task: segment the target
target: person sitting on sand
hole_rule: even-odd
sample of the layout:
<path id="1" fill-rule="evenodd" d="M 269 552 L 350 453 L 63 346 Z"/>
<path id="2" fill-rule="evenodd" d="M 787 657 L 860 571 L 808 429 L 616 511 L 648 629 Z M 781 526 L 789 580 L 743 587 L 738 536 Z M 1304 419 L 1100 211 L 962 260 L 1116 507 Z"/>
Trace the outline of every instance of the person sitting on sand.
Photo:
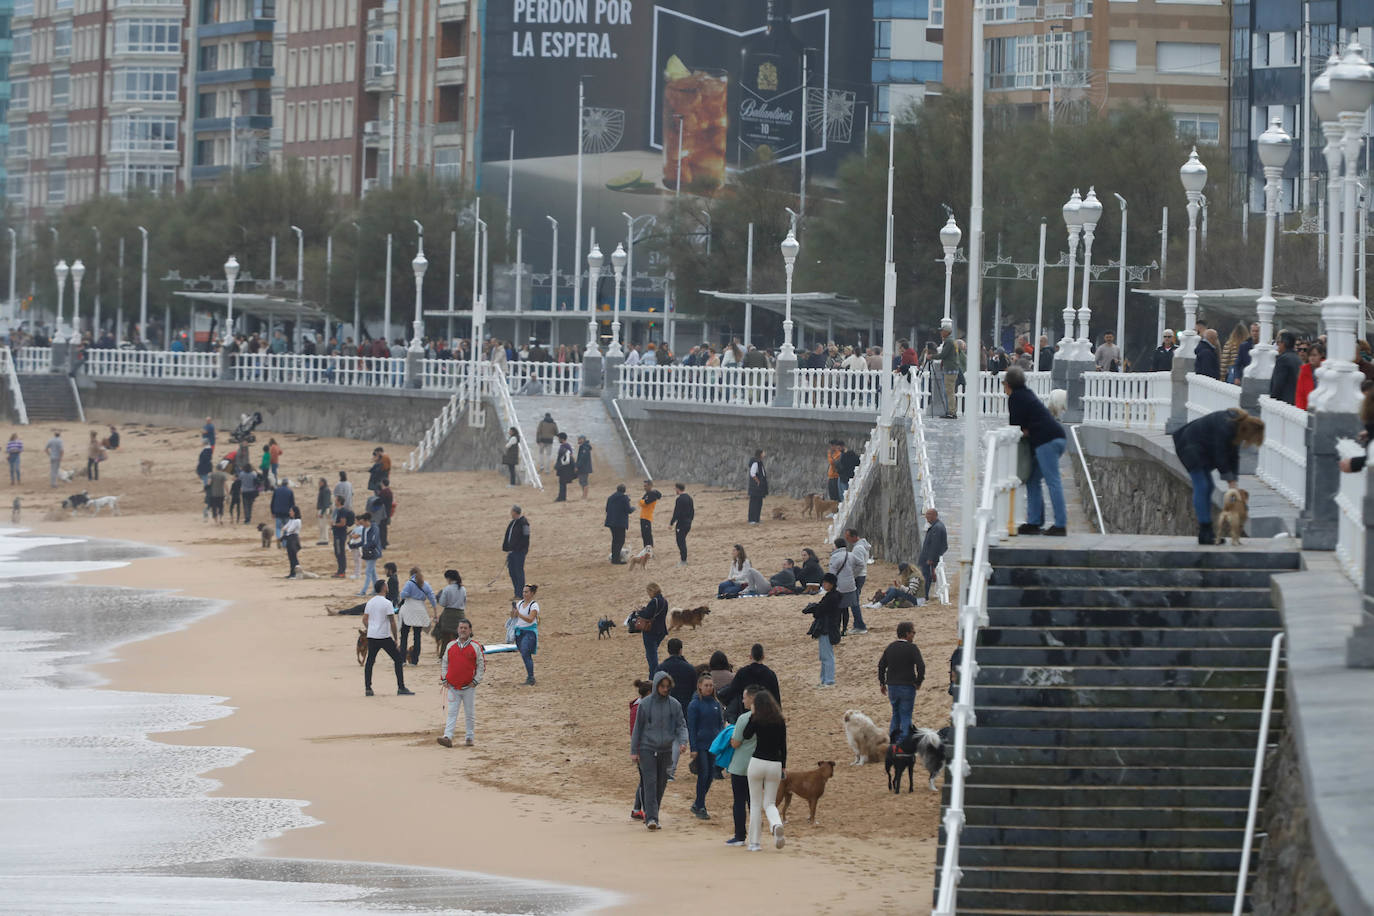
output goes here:
<path id="1" fill-rule="evenodd" d="M 801 571 L 796 567 L 793 558 L 786 558 L 783 563 L 783 568 L 768 579 L 772 588 L 782 588 L 794 592 L 799 590 L 797 574 Z"/>
<path id="2" fill-rule="evenodd" d="M 806 547 L 803 551 L 803 561 L 798 578 L 799 584 L 804 587 L 813 585 L 819 588 L 824 572 L 817 555 L 814 550 Z"/>
<path id="3" fill-rule="evenodd" d="M 904 602 L 906 606 L 922 606 L 925 599 L 921 597 L 924 584 L 922 577 L 910 564 L 903 562 L 898 564 L 898 574 L 886 590 L 875 594 L 866 607 L 871 608 L 885 607 L 896 601 Z"/>
<path id="4" fill-rule="evenodd" d="M 734 544 L 732 550 L 731 565 L 726 579 L 719 584 L 717 599 L 733 598 L 743 593 L 750 587 L 750 580 L 749 573 L 752 569 L 745 550 L 741 544 Z"/>

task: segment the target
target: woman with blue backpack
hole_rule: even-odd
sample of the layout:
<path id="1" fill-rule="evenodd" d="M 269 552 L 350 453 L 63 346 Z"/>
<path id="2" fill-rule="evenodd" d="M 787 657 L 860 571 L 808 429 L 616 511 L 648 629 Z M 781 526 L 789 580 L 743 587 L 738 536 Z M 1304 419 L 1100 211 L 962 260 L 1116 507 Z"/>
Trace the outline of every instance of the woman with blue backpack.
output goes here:
<path id="1" fill-rule="evenodd" d="M 699 675 L 696 693 L 690 702 L 687 713 L 687 724 L 691 757 L 690 769 L 697 777 L 695 801 L 690 810 L 700 820 L 710 820 L 706 808 L 706 797 L 713 782 L 716 770 L 715 756 L 710 750 L 713 742 L 725 725 L 723 708 L 715 695 L 714 679 L 709 671 Z"/>

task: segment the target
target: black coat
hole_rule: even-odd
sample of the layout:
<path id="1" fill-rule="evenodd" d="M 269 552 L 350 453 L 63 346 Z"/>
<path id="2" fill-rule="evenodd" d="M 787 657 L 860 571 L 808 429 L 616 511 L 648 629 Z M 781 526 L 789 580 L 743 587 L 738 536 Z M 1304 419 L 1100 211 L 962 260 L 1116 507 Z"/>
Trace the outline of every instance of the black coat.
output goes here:
<path id="1" fill-rule="evenodd" d="M 1208 414 L 1180 427 L 1173 435 L 1176 453 L 1184 468 L 1190 471 L 1217 471 L 1224 481 L 1233 481 L 1237 480 L 1239 461 L 1239 448 L 1235 442 L 1235 434 L 1239 411 L 1233 408 Z"/>
<path id="2" fill-rule="evenodd" d="M 768 495 L 769 490 L 765 466 L 763 460 L 757 461 L 758 467 L 758 476 L 756 481 L 754 476 L 749 476 L 748 493 L 751 497 L 756 496 L 764 497 Z M 751 459 L 746 470 L 752 467 L 755 462 Z"/>
<path id="3" fill-rule="evenodd" d="M 627 493 L 617 492 L 608 497 L 606 504 L 604 527 L 613 528 L 628 528 L 629 518 L 633 511 L 633 506 Z"/>
<path id="4" fill-rule="evenodd" d="M 692 698 L 696 691 L 697 674 L 693 665 L 680 655 L 670 655 L 661 661 L 656 672 L 661 671 L 668 673 L 673 678 L 673 685 L 670 695 L 678 700 L 684 708 L 691 703 Z"/>
<path id="5" fill-rule="evenodd" d="M 668 604 L 665 598 L 660 594 L 650 599 L 648 603 L 634 615 L 651 621 L 651 628 L 647 631 L 641 631 L 642 635 L 646 635 L 653 640 L 660 640 L 667 635 L 667 626 Z M 695 688 L 694 678 L 690 683 Z"/>
<path id="6" fill-rule="evenodd" d="M 1272 376 L 1269 396 L 1290 404 L 1295 404 L 1296 398 L 1296 388 L 1302 360 L 1294 350 L 1289 350 L 1279 354 L 1276 358 Z"/>
<path id="7" fill-rule="evenodd" d="M 1173 360 L 1177 347 L 1167 348 L 1161 346 L 1156 348 L 1153 354 L 1151 362 L 1151 367 L 1152 371 L 1171 371 Z"/>
<path id="8" fill-rule="evenodd" d="M 824 575 L 824 571 L 820 565 L 819 561 L 808 558 L 803 562 L 800 572 L 797 577 L 799 582 L 806 584 L 813 583 L 820 583 Z"/>
<path id="9" fill-rule="evenodd" d="M 592 446 L 588 443 L 584 442 L 579 445 L 577 450 L 576 467 L 578 474 L 591 474 L 593 469 L 592 462 Z"/>
<path id="10" fill-rule="evenodd" d="M 1220 376 L 1220 367 L 1219 354 L 1209 341 L 1203 339 L 1198 341 L 1195 353 L 1195 365 L 1194 370 L 1196 374 L 1219 380 Z"/>
<path id="11" fill-rule="evenodd" d="M 504 552 L 524 553 L 528 552 L 530 541 L 530 529 L 527 517 L 521 515 L 509 523 L 503 539 L 502 548 Z"/>
<path id="12" fill-rule="evenodd" d="M 1040 349 L 1039 354 L 1039 362 L 1037 367 L 1039 371 L 1052 371 L 1055 350 L 1051 347 L 1047 346 Z"/>
<path id="13" fill-rule="evenodd" d="M 1059 438 L 1066 438 L 1066 432 L 1035 393 L 1026 387 L 1012 390 L 1008 398 L 1008 425 L 1016 427 L 1020 427 L 1028 431 L 1029 444 L 1033 449 Z"/>
<path id="14" fill-rule="evenodd" d="M 694 503 L 691 496 L 685 493 L 681 493 L 676 498 L 673 512 L 669 523 L 669 527 L 675 527 L 684 531 L 690 529 L 694 519 Z"/>
<path id="15" fill-rule="evenodd" d="M 841 642 L 841 594 L 838 589 L 831 589 L 828 593 L 824 591 L 820 600 L 805 607 L 802 612 L 809 615 L 813 615 L 821 633 L 828 635 L 832 645 Z"/>

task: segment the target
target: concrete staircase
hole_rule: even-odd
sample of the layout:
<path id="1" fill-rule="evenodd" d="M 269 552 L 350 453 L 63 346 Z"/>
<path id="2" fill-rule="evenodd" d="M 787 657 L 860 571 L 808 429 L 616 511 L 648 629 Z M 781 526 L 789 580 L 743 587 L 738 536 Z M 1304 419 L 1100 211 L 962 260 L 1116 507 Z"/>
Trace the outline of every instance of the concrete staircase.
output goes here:
<path id="1" fill-rule="evenodd" d="M 1271 574 L 1299 568 L 1299 555 L 1289 542 L 1262 542 L 1243 548 L 1200 548 L 1181 539 L 1082 535 L 1063 539 L 1035 539 L 992 550 L 988 627 L 981 632 L 977 649 L 976 726 L 969 731 L 966 823 L 961 840 L 958 911 L 970 914 L 1161 914 L 1230 912 L 1238 869 L 1270 643 L 1283 624 L 1271 601 Z M 1282 713 L 1276 709 L 1271 742 L 1282 732 Z M 943 861 L 946 838 L 942 830 L 938 857 Z"/>
<path id="2" fill-rule="evenodd" d="M 45 374 L 25 374 L 18 376 L 25 406 L 30 423 L 58 420 L 63 421 L 84 421 L 84 413 L 72 380 L 67 374 Z"/>
<path id="3" fill-rule="evenodd" d="M 560 431 L 566 432 L 575 450 L 577 436 L 585 435 L 593 448 L 592 459 L 595 475 L 600 475 L 601 482 L 609 484 L 641 475 L 632 458 L 628 458 L 618 423 L 600 398 L 564 397 L 513 394 L 512 398 L 521 430 L 537 459 L 535 440 L 536 429 L 546 412 L 551 414 Z"/>

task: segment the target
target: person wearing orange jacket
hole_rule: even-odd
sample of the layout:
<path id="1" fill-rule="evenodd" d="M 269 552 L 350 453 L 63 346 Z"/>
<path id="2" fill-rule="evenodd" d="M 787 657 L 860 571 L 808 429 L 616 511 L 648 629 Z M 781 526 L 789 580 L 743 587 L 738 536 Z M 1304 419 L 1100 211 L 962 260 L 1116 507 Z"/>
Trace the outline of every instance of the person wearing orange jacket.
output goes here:
<path id="1" fill-rule="evenodd" d="M 653 521 L 656 505 L 663 495 L 653 485 L 653 481 L 647 479 L 643 481 L 644 491 L 643 495 L 638 502 L 640 517 L 640 528 L 643 547 L 652 547 L 654 542 L 652 528 Z"/>

